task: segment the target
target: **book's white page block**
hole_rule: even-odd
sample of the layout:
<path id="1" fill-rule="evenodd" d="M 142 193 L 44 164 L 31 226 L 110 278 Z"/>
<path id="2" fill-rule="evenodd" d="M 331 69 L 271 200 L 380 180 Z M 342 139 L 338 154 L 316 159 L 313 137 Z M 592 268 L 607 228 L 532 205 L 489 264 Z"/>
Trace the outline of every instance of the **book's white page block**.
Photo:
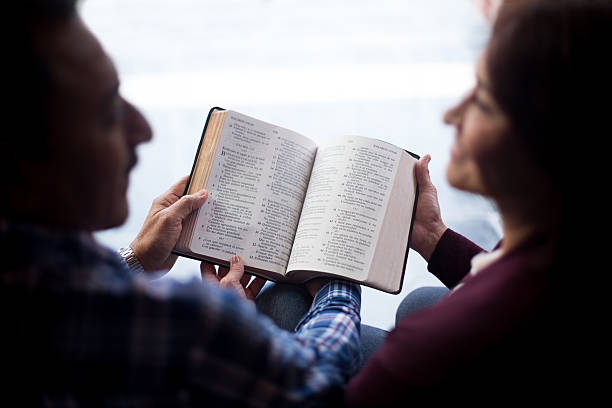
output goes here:
<path id="1" fill-rule="evenodd" d="M 206 188 L 209 194 L 208 200 L 199 211 L 190 247 L 191 251 L 220 259 L 228 259 L 234 254 L 241 254 L 247 266 L 281 273 L 285 272 L 317 147 L 311 140 L 294 132 L 233 111 L 228 111 Z"/>
<path id="2" fill-rule="evenodd" d="M 363 280 L 367 276 L 401 156 L 402 150 L 386 142 L 358 136 L 351 136 L 335 139 L 319 147 L 295 240 L 288 268 L 290 270 L 308 270 L 323 271 L 345 276 L 357 280 Z"/>
<path id="3" fill-rule="evenodd" d="M 400 290 L 404 273 L 404 263 L 408 254 L 409 238 L 416 195 L 416 186 L 415 167 L 418 160 L 407 152 L 402 152 L 392 191 L 393 198 L 389 202 L 386 211 L 385 220 L 380 231 L 379 239 L 375 253 L 371 263 L 370 270 L 366 284 L 370 284 L 375 287 L 390 292 L 396 292 Z"/>

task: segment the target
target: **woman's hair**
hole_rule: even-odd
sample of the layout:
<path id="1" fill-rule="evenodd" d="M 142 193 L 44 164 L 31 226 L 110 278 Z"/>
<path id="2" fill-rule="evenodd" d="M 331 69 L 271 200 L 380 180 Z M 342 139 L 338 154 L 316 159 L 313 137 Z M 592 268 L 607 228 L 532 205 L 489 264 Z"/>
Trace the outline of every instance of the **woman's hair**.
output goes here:
<path id="1" fill-rule="evenodd" d="M 612 59 L 610 55 L 612 40 L 612 0 L 517 0 L 505 2 L 495 22 L 485 56 L 491 91 L 497 103 L 509 119 L 511 136 L 518 139 L 531 159 L 549 179 L 553 187 L 557 205 L 550 209 L 552 227 L 540 236 L 547 243 L 550 253 L 546 257 L 553 262 L 555 292 L 565 301 L 565 297 L 589 304 L 588 299 L 577 300 L 579 289 L 574 285 L 587 277 L 583 273 L 598 271 L 597 254 L 608 253 L 608 199 L 604 196 L 610 185 L 608 163 L 612 160 L 607 144 L 612 131 L 610 108 L 612 104 Z M 534 203 L 549 206 L 550 203 Z M 520 197 L 527 201 L 531 197 Z"/>
<path id="2" fill-rule="evenodd" d="M 493 26 L 492 36 L 487 48 L 486 62 L 493 95 L 500 106 L 510 119 L 512 135 L 520 139 L 533 160 L 549 177 L 559 191 L 565 196 L 576 190 L 577 167 L 573 165 L 580 152 L 586 152 L 591 158 L 591 164 L 596 165 L 596 160 L 610 131 L 608 115 L 612 91 L 612 68 L 610 54 L 612 39 L 612 0 L 517 0 L 505 2 Z"/>
<path id="3" fill-rule="evenodd" d="M 552 263 L 547 268 L 550 298 L 544 298 L 541 306 L 547 310 L 548 321 L 538 322 L 549 340 L 541 349 L 542 357 L 541 363 L 560 368 L 542 377 L 543 381 L 573 390 L 587 391 L 585 395 L 601 387 L 593 381 L 594 366 L 605 349 L 597 344 L 601 324 L 607 317 L 608 307 L 602 307 L 600 294 L 590 290 L 593 282 L 598 285 L 607 268 L 601 265 L 600 256 L 609 253 L 608 200 L 604 195 L 610 186 L 608 164 L 611 160 L 607 145 L 612 126 L 610 122 L 610 109 L 612 98 L 612 59 L 610 55 L 612 36 L 612 0 L 516 0 L 506 2 L 498 14 L 486 52 L 486 65 L 493 97 L 509 119 L 511 136 L 518 138 L 533 161 L 548 177 L 558 194 L 560 217 L 555 216 L 554 228 L 538 236 L 544 244 L 537 247 L 541 259 Z"/>

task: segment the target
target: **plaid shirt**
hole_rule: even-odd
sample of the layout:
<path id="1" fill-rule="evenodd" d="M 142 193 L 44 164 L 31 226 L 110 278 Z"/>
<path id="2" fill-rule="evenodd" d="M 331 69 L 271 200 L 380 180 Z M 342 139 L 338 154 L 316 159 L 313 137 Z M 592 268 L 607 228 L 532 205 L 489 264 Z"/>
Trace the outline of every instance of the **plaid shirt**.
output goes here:
<path id="1" fill-rule="evenodd" d="M 26 225 L 6 225 L 0 229 L 3 266 L 0 276 L 2 311 L 2 368 L 11 378 L 3 383 L 4 394 L 15 393 L 19 405 L 68 406 L 282 406 L 326 403 L 338 397 L 344 383 L 357 368 L 359 359 L 360 287 L 338 280 L 327 284 L 317 293 L 310 310 L 293 333 L 278 329 L 269 318 L 257 313 L 253 304 L 240 298 L 234 292 L 213 287 L 198 279 L 185 283 L 167 279 L 153 280 L 132 273 L 117 252 L 99 246 L 89 234 L 54 232 Z"/>

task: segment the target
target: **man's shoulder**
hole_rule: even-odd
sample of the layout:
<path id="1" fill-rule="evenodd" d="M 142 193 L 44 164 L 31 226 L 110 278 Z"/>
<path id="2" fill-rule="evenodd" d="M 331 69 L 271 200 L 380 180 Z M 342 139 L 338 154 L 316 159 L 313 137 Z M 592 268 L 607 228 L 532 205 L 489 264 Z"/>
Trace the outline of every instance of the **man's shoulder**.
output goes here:
<path id="1" fill-rule="evenodd" d="M 131 280 L 127 266 L 118 253 L 101 245 L 89 234 L 78 231 L 53 230 L 30 224 L 12 224 L 0 230 L 0 241 L 5 255 L 2 264 L 2 281 L 4 285 L 19 286 L 42 289 L 47 288 L 59 290 L 90 289 L 107 286 L 128 285 Z"/>

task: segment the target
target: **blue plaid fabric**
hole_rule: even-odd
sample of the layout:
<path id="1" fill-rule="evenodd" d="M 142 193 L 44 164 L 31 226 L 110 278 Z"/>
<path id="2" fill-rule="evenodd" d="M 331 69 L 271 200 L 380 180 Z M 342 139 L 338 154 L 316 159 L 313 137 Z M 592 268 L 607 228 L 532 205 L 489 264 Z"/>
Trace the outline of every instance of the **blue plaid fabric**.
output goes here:
<path id="1" fill-rule="evenodd" d="M 186 283 L 167 279 L 150 280 L 130 272 L 122 258 L 114 251 L 101 247 L 90 235 L 73 232 L 53 232 L 26 225 L 3 225 L 0 234 L 3 264 L 0 283 L 2 326 L 2 367 L 11 380 L 2 382 L 5 393 L 14 393 L 20 406 L 30 405 L 55 407 L 98 406 L 138 407 L 143 406 L 262 406 L 325 405 L 338 398 L 345 380 L 357 369 L 359 361 L 360 286 L 341 281 L 332 281 L 319 291 L 310 310 L 293 333 L 278 329 L 271 320 L 257 312 L 253 304 L 240 298 L 233 291 L 219 289 L 197 279 Z"/>

